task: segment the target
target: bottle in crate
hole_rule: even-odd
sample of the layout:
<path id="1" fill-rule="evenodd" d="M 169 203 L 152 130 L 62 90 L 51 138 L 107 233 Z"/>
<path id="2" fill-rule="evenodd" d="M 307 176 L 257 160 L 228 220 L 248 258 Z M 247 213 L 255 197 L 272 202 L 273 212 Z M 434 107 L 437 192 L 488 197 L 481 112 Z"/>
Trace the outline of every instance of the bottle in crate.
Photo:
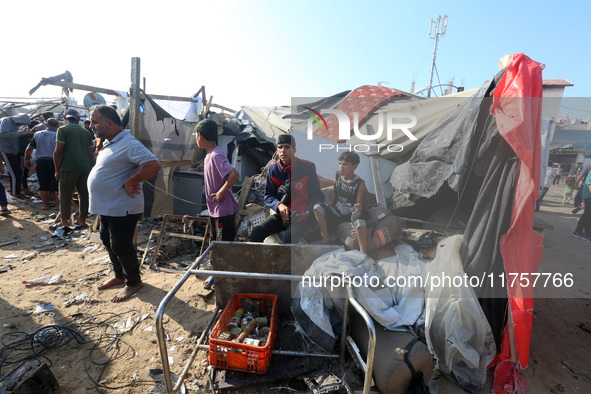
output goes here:
<path id="1" fill-rule="evenodd" d="M 223 225 L 218 219 L 216 227 L 216 241 L 222 241 L 223 235 Z"/>

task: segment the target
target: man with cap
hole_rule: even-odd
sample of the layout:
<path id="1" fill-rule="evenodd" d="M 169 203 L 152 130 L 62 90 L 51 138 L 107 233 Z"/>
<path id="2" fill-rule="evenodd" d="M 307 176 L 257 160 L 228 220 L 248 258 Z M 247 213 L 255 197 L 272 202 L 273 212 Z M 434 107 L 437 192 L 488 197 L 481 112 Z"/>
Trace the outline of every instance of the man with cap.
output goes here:
<path id="1" fill-rule="evenodd" d="M 31 121 L 29 114 L 22 114 L 3 118 L 0 123 L 0 152 L 6 164 L 6 168 L 9 174 L 11 187 L 11 196 L 19 198 L 27 198 L 21 193 L 22 177 L 22 173 L 19 152 L 19 138 L 22 136 L 29 136 L 33 134 L 30 130 L 24 131 L 19 131 L 21 126 L 28 125 Z"/>
<path id="2" fill-rule="evenodd" d="M 285 243 L 297 242 L 306 230 L 315 220 L 313 209 L 315 204 L 324 201 L 314 163 L 295 157 L 296 143 L 292 135 L 288 134 L 281 134 L 277 139 L 277 153 L 280 159 L 268 167 L 265 190 L 265 204 L 274 211 L 263 223 L 253 229 L 250 239 L 253 242 L 263 242 L 267 236 L 282 232 L 281 240 Z"/>
<path id="3" fill-rule="evenodd" d="M 67 109 L 65 116 L 66 124 L 57 129 L 56 146 L 53 156 L 55 168 L 55 176 L 59 186 L 60 213 L 62 226 L 68 226 L 71 212 L 72 195 L 75 187 L 78 193 L 79 209 L 79 217 L 75 228 L 82 228 L 87 227 L 86 223 L 89 207 L 89 200 L 87 184 L 88 175 L 94 158 L 93 139 L 86 129 L 79 125 L 80 115 L 75 109 Z"/>

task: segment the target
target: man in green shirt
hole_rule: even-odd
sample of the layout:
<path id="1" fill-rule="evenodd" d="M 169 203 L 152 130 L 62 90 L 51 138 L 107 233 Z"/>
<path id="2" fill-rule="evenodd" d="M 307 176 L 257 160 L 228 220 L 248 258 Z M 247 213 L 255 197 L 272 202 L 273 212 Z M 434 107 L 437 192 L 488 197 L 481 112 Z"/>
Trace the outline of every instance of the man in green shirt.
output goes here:
<path id="1" fill-rule="evenodd" d="M 77 190 L 79 203 L 79 218 L 76 227 L 81 228 L 86 227 L 86 219 L 88 215 L 89 197 L 87 186 L 87 180 L 93 158 L 93 144 L 94 140 L 85 128 L 79 125 L 80 116 L 77 110 L 68 109 L 65 116 L 66 125 L 60 127 L 57 131 L 55 153 L 54 151 L 55 176 L 59 184 L 60 211 L 62 226 L 68 226 L 71 212 L 71 203 L 74 186 Z"/>

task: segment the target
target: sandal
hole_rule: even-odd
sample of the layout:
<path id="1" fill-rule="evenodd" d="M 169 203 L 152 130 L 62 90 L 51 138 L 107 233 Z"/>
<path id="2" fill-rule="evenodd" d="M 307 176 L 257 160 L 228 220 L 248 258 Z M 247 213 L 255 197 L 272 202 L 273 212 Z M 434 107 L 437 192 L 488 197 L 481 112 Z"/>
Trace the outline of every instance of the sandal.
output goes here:
<path id="1" fill-rule="evenodd" d="M 215 289 L 214 288 L 214 278 L 213 276 L 209 276 L 203 283 L 203 288 L 207 290 Z"/>

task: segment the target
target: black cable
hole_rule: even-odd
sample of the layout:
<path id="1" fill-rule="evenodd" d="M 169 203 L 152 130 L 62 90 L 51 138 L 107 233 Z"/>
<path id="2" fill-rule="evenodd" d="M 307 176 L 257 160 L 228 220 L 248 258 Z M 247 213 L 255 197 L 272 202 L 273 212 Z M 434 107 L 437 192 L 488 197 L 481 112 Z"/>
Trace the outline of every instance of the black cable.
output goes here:
<path id="1" fill-rule="evenodd" d="M 0 336 L 0 376 L 2 376 L 2 367 L 13 365 L 29 360 L 46 360 L 48 365 L 52 365 L 51 360 L 43 354 L 49 351 L 66 346 L 71 349 L 75 349 L 87 343 L 93 343 L 92 347 L 86 350 L 84 356 L 84 370 L 98 392 L 103 393 L 102 389 L 109 390 L 115 390 L 141 384 L 154 384 L 154 381 L 136 380 L 122 386 L 114 387 L 100 383 L 106 369 L 111 362 L 125 358 L 130 359 L 135 356 L 135 351 L 127 341 L 121 338 L 125 333 L 134 329 L 139 323 L 139 314 L 135 309 L 122 314 L 106 313 L 90 316 L 78 314 L 67 317 L 60 324 L 44 326 L 32 333 L 18 332 L 12 332 Z M 128 329 L 126 322 L 130 319 L 135 322 Z M 94 366 L 98 371 L 95 377 L 90 369 Z M 124 331 L 118 328 L 117 324 L 123 324 Z M 85 333 L 84 337 L 81 332 Z"/>
<path id="2" fill-rule="evenodd" d="M 84 343 L 84 338 L 74 329 L 68 326 L 60 325 L 50 325 L 44 326 L 32 333 L 16 332 L 5 334 L 0 337 L 0 342 L 3 346 L 0 350 L 0 377 L 1 375 L 2 367 L 20 363 L 27 360 L 43 358 L 49 361 L 49 366 L 52 362 L 46 357 L 42 355 L 49 350 L 58 348 L 64 346 L 71 348 L 75 348 Z"/>

